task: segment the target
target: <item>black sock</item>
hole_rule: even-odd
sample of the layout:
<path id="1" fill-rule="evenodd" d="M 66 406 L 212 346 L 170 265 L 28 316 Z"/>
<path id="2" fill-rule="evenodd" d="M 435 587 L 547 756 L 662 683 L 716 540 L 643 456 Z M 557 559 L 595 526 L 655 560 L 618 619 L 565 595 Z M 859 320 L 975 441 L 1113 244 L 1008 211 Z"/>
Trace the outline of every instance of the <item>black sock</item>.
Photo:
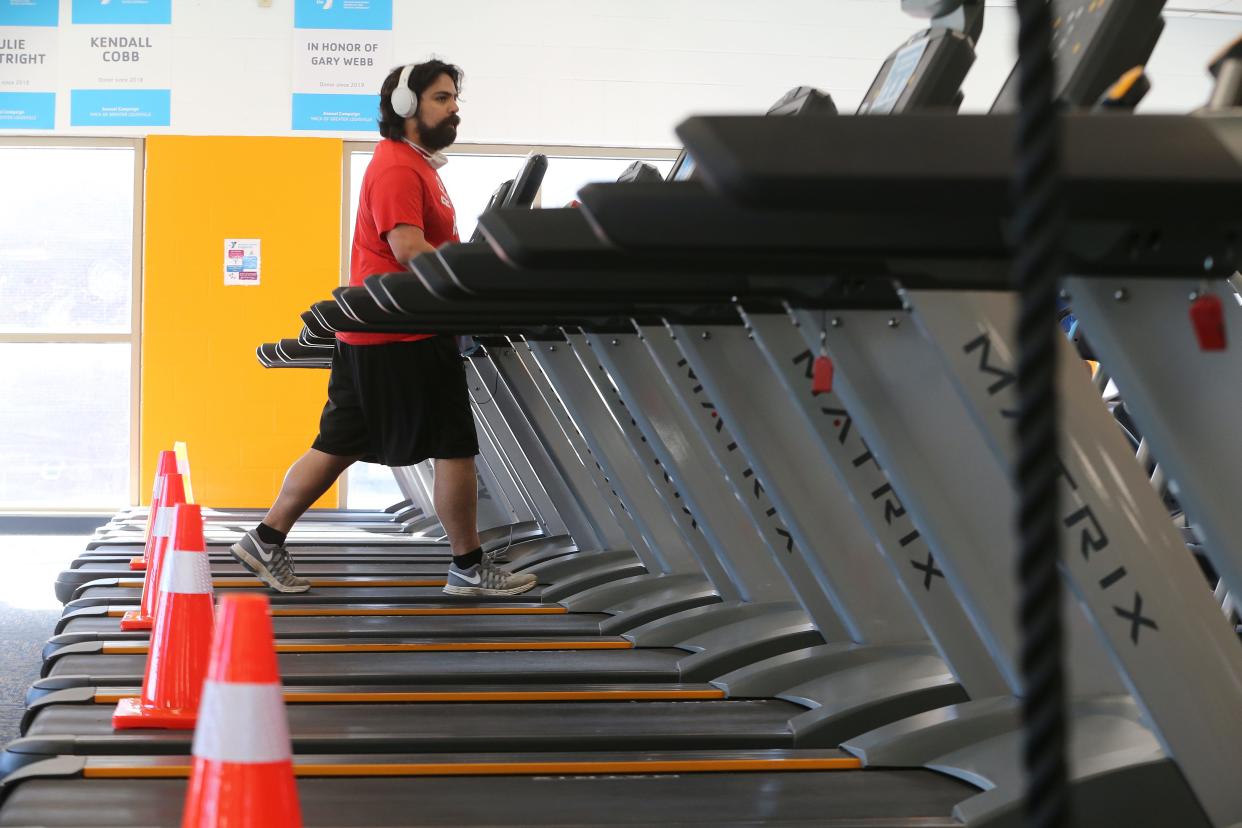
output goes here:
<path id="1" fill-rule="evenodd" d="M 465 570 L 480 564 L 483 558 L 483 550 L 481 546 L 469 552 L 461 555 L 453 555 L 453 563 L 458 569 Z"/>
<path id="2" fill-rule="evenodd" d="M 266 544 L 282 545 L 287 538 L 287 534 L 279 531 L 264 523 L 260 523 L 256 529 L 256 533 L 261 541 Z"/>

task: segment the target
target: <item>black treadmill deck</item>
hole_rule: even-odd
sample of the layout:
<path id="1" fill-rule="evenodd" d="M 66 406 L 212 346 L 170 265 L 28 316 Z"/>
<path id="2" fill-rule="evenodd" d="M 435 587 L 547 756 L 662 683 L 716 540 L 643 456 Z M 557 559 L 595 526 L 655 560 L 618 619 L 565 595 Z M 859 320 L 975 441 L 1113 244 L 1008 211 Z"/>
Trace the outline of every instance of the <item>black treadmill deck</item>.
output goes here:
<path id="1" fill-rule="evenodd" d="M 536 637 L 569 635 L 576 636 L 598 634 L 600 622 L 612 616 L 601 613 L 565 613 L 559 614 L 497 616 L 492 615 L 426 616 L 348 616 L 276 617 L 272 618 L 275 637 L 281 639 L 346 636 L 371 637 L 432 637 L 475 639 L 502 636 Z M 63 634 L 77 634 L 107 640 L 150 639 L 147 631 L 124 632 L 120 630 L 120 618 L 89 616 L 73 619 L 64 625 Z"/>
<path id="2" fill-rule="evenodd" d="M 965 783 L 923 770 L 652 774 L 627 776 L 593 775 L 558 776 L 301 778 L 298 783 L 302 815 L 306 826 L 404 826 L 485 825 L 491 828 L 526 826 L 688 826 L 814 826 L 821 828 L 947 828 L 963 824 L 950 816 L 955 805 L 978 791 Z M 180 826 L 186 782 L 179 779 L 33 779 L 17 785 L 0 810 L 0 826 Z"/>
<path id="3" fill-rule="evenodd" d="M 328 587 L 314 588 L 302 593 L 280 593 L 252 588 L 234 589 L 226 588 L 216 590 L 217 596 L 236 591 L 252 594 L 262 592 L 274 606 L 307 603 L 319 604 L 388 603 L 421 604 L 430 603 L 461 604 L 466 605 L 483 604 L 488 605 L 539 602 L 542 589 L 537 586 L 528 592 L 513 596 L 458 596 L 445 594 L 441 587 L 368 587 L 363 585 L 355 587 Z M 67 608 L 80 608 L 90 606 L 137 606 L 141 596 L 141 589 L 110 586 L 86 586 L 78 589 L 79 594 L 67 604 Z"/>
<path id="4" fill-rule="evenodd" d="M 672 648 L 643 648 L 623 650 L 471 652 L 323 653 L 285 653 L 277 656 L 285 684 L 350 685 L 416 681 L 421 684 L 550 684 L 656 682 L 677 683 L 680 679 L 676 662 L 689 655 L 686 651 Z M 140 686 L 146 663 L 146 655 L 69 655 L 57 660 L 47 675 L 61 677 L 81 677 L 80 684 L 97 686 L 114 685 Z"/>
<path id="5" fill-rule="evenodd" d="M 796 746 L 789 720 L 806 710 L 802 706 L 778 700 L 661 701 L 487 702 L 392 704 L 289 704 L 286 709 L 295 753 L 526 752 L 600 750 L 681 750 L 787 748 Z M 5 764 L 19 765 L 33 756 L 150 754 L 187 755 L 191 745 L 193 731 L 143 730 L 113 731 L 111 719 L 115 704 L 63 704 L 37 711 L 23 738 L 11 744 Z"/>

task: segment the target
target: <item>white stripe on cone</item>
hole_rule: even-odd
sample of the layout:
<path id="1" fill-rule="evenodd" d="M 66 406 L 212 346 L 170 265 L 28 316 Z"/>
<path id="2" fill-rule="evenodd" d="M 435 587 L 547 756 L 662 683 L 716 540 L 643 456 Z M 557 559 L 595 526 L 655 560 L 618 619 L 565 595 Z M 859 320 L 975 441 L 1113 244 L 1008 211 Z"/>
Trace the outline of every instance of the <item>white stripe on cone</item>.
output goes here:
<path id="1" fill-rule="evenodd" d="M 166 538 L 170 536 L 173 525 L 173 513 L 174 507 L 159 507 L 157 511 L 153 531 L 153 536 Z"/>
<path id="2" fill-rule="evenodd" d="M 207 680 L 204 684 L 192 749 L 193 756 L 211 761 L 252 764 L 281 762 L 292 757 L 282 689 L 279 684 L 227 683 Z"/>
<path id="3" fill-rule="evenodd" d="M 179 474 L 184 476 L 189 474 L 189 466 L 188 461 L 181 458 L 176 458 L 176 466 Z"/>
<path id="4" fill-rule="evenodd" d="M 154 482 L 153 488 L 152 503 L 156 502 L 162 495 L 166 479 L 163 475 L 157 475 Z"/>
<path id="5" fill-rule="evenodd" d="M 186 551 L 175 549 L 168 552 L 164 560 L 160 588 L 162 593 L 193 594 L 213 594 L 212 582 L 208 555 L 200 551 Z"/>

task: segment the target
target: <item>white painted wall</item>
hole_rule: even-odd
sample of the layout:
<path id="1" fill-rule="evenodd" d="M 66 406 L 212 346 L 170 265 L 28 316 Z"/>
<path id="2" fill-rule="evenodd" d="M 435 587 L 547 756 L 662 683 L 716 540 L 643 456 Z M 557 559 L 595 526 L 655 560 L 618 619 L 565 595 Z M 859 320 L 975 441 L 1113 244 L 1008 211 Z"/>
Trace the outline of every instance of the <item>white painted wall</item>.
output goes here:
<path id="1" fill-rule="evenodd" d="M 465 72 L 462 141 L 617 146 L 676 146 L 673 126 L 692 113 L 760 112 L 792 85 L 811 84 L 831 92 L 843 112 L 854 109 L 886 55 L 922 25 L 901 12 L 898 0 L 588 0 L 394 0 L 394 40 L 397 60 L 419 60 L 433 54 L 463 65 Z M 172 126 L 141 131 L 207 135 L 289 135 L 293 4 L 279 0 L 264 8 L 257 0 L 173 0 Z M 1193 10 L 1225 9 L 1239 0 L 1199 0 L 1193 4 L 1170 2 L 1171 12 L 1150 67 L 1154 88 L 1144 110 L 1182 112 L 1202 104 L 1211 85 L 1204 66 L 1215 50 L 1242 34 L 1242 16 L 1196 15 Z M 966 111 L 984 111 L 1012 67 L 1015 26 L 1011 1 L 999 0 L 988 11 L 978 60 L 966 84 Z M 66 123 L 72 57 L 63 46 L 58 123 Z M 65 127 L 58 134 L 129 135 L 134 131 Z M 68 29 L 69 0 L 62 0 L 62 29 Z M 363 133 L 317 133 L 370 139 Z"/>

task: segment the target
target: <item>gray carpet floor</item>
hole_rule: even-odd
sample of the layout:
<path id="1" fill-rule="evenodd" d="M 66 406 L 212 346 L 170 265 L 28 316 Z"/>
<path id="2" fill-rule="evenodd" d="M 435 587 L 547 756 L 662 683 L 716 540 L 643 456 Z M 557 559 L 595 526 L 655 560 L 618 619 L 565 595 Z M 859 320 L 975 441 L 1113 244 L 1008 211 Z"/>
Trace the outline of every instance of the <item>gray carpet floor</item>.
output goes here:
<path id="1" fill-rule="evenodd" d="M 6 744 L 18 735 L 26 690 L 39 674 L 42 650 L 61 614 L 61 606 L 53 592 L 54 579 L 85 547 L 88 536 L 32 535 L 0 535 L 0 608 L 0 744 Z"/>

